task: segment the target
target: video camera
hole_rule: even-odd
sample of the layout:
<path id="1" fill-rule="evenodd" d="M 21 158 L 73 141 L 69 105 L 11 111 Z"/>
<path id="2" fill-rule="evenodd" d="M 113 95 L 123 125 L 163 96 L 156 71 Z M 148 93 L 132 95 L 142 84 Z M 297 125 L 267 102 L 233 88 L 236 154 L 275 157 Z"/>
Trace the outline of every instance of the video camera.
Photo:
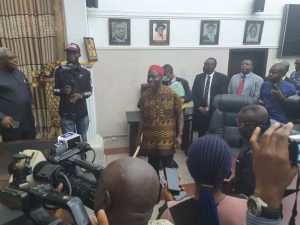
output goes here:
<path id="1" fill-rule="evenodd" d="M 8 167 L 9 172 L 13 177 L 8 188 L 0 190 L 0 202 L 10 208 L 23 210 L 24 214 L 37 224 L 62 224 L 61 220 L 49 216 L 45 209 L 50 209 L 63 208 L 69 211 L 72 215 L 73 219 L 76 224 L 90 224 L 88 216 L 83 205 L 93 209 L 95 192 L 97 181 L 104 167 L 95 165 L 85 160 L 85 153 L 91 150 L 94 151 L 89 144 L 82 142 L 80 135 L 70 132 L 58 137 L 58 143 L 53 146 L 47 159 L 39 162 L 35 166 L 30 166 L 31 161 L 35 153 L 30 155 L 20 154 L 15 155 Z M 64 188 L 62 193 L 55 188 L 59 183 L 63 183 Z M 26 179 L 33 173 L 33 182 Z M 36 154 L 42 154 L 35 150 Z"/>

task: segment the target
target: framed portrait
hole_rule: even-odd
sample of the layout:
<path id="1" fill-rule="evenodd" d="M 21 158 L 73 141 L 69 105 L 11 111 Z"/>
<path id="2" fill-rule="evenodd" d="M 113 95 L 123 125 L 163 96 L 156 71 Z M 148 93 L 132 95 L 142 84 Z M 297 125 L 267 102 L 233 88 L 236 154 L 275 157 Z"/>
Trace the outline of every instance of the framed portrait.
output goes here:
<path id="1" fill-rule="evenodd" d="M 200 45 L 218 45 L 219 39 L 220 21 L 218 20 L 204 20 L 206 21 L 201 21 L 200 34 Z"/>
<path id="2" fill-rule="evenodd" d="M 97 62 L 98 60 L 97 54 L 95 46 L 94 39 L 91 37 L 84 37 L 84 41 L 87 55 L 88 61 L 89 62 Z"/>
<path id="3" fill-rule="evenodd" d="M 264 21 L 246 21 L 245 29 L 244 34 L 243 44 L 247 45 L 256 44 L 260 44 L 261 40 L 262 34 L 263 29 Z"/>
<path id="4" fill-rule="evenodd" d="M 150 45 L 169 45 L 170 26 L 170 20 L 150 20 L 150 36 L 149 41 L 150 39 Z"/>
<path id="5" fill-rule="evenodd" d="M 128 19 L 123 19 L 109 18 L 108 22 L 109 28 L 109 45 L 130 45 L 130 20 Z"/>

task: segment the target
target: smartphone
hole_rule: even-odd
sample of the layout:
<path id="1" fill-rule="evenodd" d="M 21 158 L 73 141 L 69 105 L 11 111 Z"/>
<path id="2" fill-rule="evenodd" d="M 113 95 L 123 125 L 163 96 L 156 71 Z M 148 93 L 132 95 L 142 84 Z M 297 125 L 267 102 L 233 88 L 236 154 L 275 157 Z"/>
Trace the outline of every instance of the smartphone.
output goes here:
<path id="1" fill-rule="evenodd" d="M 173 198 L 177 201 L 179 201 L 188 196 L 186 192 L 184 191 L 180 191 L 178 195 L 173 195 Z"/>
<path id="2" fill-rule="evenodd" d="M 164 167 L 164 172 L 167 182 L 169 191 L 170 191 L 173 196 L 179 194 L 181 190 L 179 179 L 176 168 L 170 168 L 166 167 L 165 169 Z"/>
<path id="3" fill-rule="evenodd" d="M 294 135 L 290 135 L 289 138 L 289 155 L 290 161 L 294 163 L 295 164 L 300 164 L 300 134 L 296 134 Z"/>
<path id="4" fill-rule="evenodd" d="M 12 124 L 13 128 L 19 128 L 20 121 L 17 121 L 13 120 Z"/>
<path id="5" fill-rule="evenodd" d="M 273 84 L 272 87 L 273 90 L 278 90 L 279 89 L 277 85 L 278 84 Z"/>

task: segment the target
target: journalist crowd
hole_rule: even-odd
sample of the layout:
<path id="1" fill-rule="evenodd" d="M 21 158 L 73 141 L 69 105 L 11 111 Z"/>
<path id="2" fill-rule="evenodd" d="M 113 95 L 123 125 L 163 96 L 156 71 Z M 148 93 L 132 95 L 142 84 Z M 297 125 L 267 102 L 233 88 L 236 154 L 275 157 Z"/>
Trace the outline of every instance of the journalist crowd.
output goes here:
<path id="1" fill-rule="evenodd" d="M 290 112 L 300 104 L 297 99 L 300 88 L 300 58 L 295 60 L 295 71 L 288 75 L 290 64 L 286 61 L 275 63 L 270 67 L 267 75 L 253 73 L 255 66 L 251 59 L 246 58 L 241 62 L 240 73 L 230 76 L 217 72 L 217 58 L 209 57 L 204 61 L 202 71 L 195 76 L 192 88 L 184 77 L 177 76 L 172 64 L 150 65 L 145 72 L 145 80 L 148 84 L 137 103 L 140 113 L 140 118 L 135 147 L 147 155 L 147 161 L 138 157 L 122 157 L 109 163 L 103 170 L 97 180 L 94 201 L 94 211 L 98 222 L 92 220 L 90 224 L 111 225 L 161 225 L 165 224 L 206 225 L 259 225 L 300 224 L 297 214 L 298 207 L 297 202 L 299 183 L 297 162 L 299 157 L 293 158 L 290 135 L 298 133 L 297 128 L 298 118 L 289 118 Z M 32 112 L 32 95 L 25 74 L 17 69 L 18 64 L 17 57 L 9 48 L 0 47 L 0 111 L 1 127 L 0 132 L 3 142 L 30 140 L 35 138 L 34 118 Z M 90 121 L 86 101 L 92 94 L 91 73 L 80 65 L 81 50 L 78 44 L 70 43 L 65 47 L 66 63 L 55 68 L 53 93 L 60 98 L 59 109 L 60 123 L 63 134 L 70 132 L 81 134 L 82 142 L 87 142 L 87 133 Z M 182 166 L 174 160 L 174 154 L 183 144 L 185 120 L 188 103 L 192 103 L 192 129 L 197 135 L 186 151 L 186 165 L 196 187 L 194 193 L 187 195 L 183 185 L 179 184 L 180 192 L 174 194 L 167 176 L 160 173 L 170 167 L 174 171 Z M 152 217 L 154 208 L 160 201 L 164 201 L 156 218 Z M 239 150 L 232 151 L 233 138 Z M 233 126 L 226 124 L 233 119 Z M 221 103 L 225 99 L 229 99 L 228 103 Z M 298 144 L 294 150 L 298 154 Z M 182 198 L 178 197 L 179 193 L 183 193 Z M 233 108 L 239 108 L 234 113 Z"/>

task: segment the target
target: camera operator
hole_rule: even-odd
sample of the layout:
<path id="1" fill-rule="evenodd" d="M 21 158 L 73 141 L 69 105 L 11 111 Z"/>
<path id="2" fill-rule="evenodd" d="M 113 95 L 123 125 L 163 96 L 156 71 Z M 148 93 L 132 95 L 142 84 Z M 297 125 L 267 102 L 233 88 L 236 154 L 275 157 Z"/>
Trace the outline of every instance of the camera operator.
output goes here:
<path id="1" fill-rule="evenodd" d="M 67 61 L 67 65 L 61 65 L 56 69 L 54 74 L 55 80 L 54 94 L 60 97 L 59 112 L 61 119 L 61 123 L 62 133 L 73 132 L 80 134 L 84 142 L 87 142 L 87 132 L 89 124 L 89 120 L 86 102 L 86 98 L 90 97 L 92 93 L 91 78 L 90 72 L 82 67 L 81 66 L 78 60 L 81 55 L 80 52 L 80 47 L 74 43 L 69 43 L 65 49 L 66 53 Z"/>

